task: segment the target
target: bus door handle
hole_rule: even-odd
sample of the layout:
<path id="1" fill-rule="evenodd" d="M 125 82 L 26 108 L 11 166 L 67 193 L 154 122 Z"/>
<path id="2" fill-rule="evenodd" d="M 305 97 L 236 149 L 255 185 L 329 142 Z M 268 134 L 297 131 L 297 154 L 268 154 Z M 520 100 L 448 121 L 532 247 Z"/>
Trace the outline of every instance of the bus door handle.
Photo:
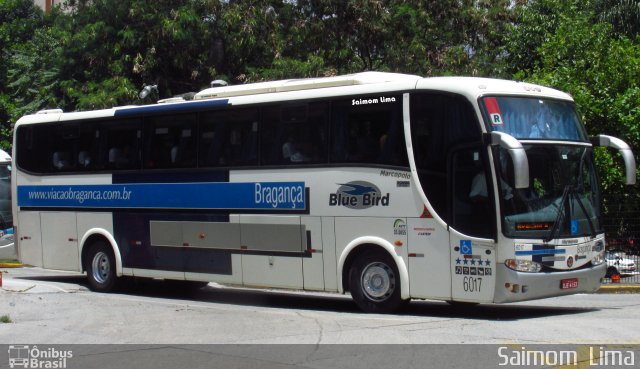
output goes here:
<path id="1" fill-rule="evenodd" d="M 21 242 L 23 240 L 31 240 L 31 237 L 29 236 L 24 236 L 20 238 Z"/>

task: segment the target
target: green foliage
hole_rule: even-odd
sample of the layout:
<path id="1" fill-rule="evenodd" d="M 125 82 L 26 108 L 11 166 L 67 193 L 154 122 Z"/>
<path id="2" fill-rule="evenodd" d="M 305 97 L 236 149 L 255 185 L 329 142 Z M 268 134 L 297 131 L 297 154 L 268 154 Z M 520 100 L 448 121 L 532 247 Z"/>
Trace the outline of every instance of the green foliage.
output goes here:
<path id="1" fill-rule="evenodd" d="M 9 59 L 7 77 L 9 81 L 7 85 L 12 103 L 9 107 L 8 114 L 11 121 L 17 120 L 20 116 L 46 108 L 56 108 L 58 101 L 60 80 L 58 69 L 55 62 L 62 55 L 62 47 L 56 35 L 49 29 L 43 28 L 35 30 L 32 40 L 22 48 L 15 50 Z"/>
<path id="2" fill-rule="evenodd" d="M 102 109 L 125 104 L 135 99 L 138 92 L 128 79 L 117 77 L 112 77 L 99 82 L 93 82 L 89 81 L 82 85 L 81 89 L 77 89 L 72 83 L 65 82 L 62 87 L 66 94 L 72 99 L 77 102 L 76 105 L 77 110 L 87 110 Z"/>
<path id="3" fill-rule="evenodd" d="M 41 10 L 35 6 L 31 0 L 3 0 L 0 4 L 0 56 L 1 60 L 6 60 L 10 57 L 11 51 L 14 47 L 19 47 L 25 42 L 30 40 L 34 30 L 43 25 L 43 15 Z M 0 82 L 5 76 L 4 63 L 0 63 Z"/>
<path id="4" fill-rule="evenodd" d="M 32 38 L 34 31 L 44 25 L 44 17 L 42 11 L 34 5 L 32 0 L 2 0 L 0 4 L 0 124 L 0 147 L 6 150 L 10 150 L 10 145 L 11 129 L 9 123 L 16 108 L 16 104 L 13 100 L 9 90 L 7 84 L 12 82 L 7 75 L 9 63 L 14 53 L 29 45 L 25 44 Z"/>
<path id="5" fill-rule="evenodd" d="M 622 35 L 633 37 L 637 36 L 640 31 L 640 0 L 598 0 L 595 5 L 595 10 L 597 18 L 600 21 L 609 23 L 613 26 L 615 31 Z"/>
<path id="6" fill-rule="evenodd" d="M 509 1 L 469 1 L 455 2 L 440 0 L 425 2 L 385 1 L 329 1 L 297 1 L 298 9 L 302 16 L 300 27 L 293 30 L 298 33 L 297 40 L 303 40 L 297 49 L 302 50 L 308 55 L 312 53 L 323 57 L 325 65 L 332 66 L 339 74 L 365 70 L 384 70 L 429 75 L 456 74 L 495 75 L 500 73 L 499 59 L 503 52 L 502 41 L 510 27 L 511 13 Z"/>
<path id="7" fill-rule="evenodd" d="M 578 3 L 545 1 L 547 3 L 556 3 L 557 7 L 553 17 L 558 22 L 541 36 L 544 40 L 532 53 L 532 60 L 536 60 L 531 70 L 521 71 L 517 74 L 530 81 L 554 87 L 572 94 L 579 108 L 588 131 L 592 135 L 604 133 L 619 137 L 626 141 L 636 153 L 640 150 L 640 134 L 638 126 L 640 119 L 640 45 L 632 39 L 617 34 L 609 23 L 594 23 L 595 14 L 588 8 L 577 8 Z M 605 215 L 611 215 L 621 211 L 640 217 L 640 194 L 636 189 L 623 186 L 624 181 L 622 169 L 624 165 L 616 152 L 602 149 L 596 151 L 596 161 L 601 180 Z M 629 225 L 623 222 L 617 225 L 618 229 L 608 229 L 610 233 L 620 235 L 628 231 Z"/>

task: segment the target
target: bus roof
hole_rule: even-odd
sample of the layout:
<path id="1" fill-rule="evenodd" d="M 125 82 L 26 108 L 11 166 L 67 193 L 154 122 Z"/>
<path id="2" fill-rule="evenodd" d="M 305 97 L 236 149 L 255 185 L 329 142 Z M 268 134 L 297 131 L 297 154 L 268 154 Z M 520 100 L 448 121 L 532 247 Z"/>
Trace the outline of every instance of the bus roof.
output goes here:
<path id="1" fill-rule="evenodd" d="M 409 91 L 414 89 L 450 92 L 460 94 L 473 101 L 485 95 L 513 95 L 532 96 L 571 100 L 571 96 L 563 92 L 547 87 L 526 83 L 506 80 L 474 77 L 423 77 L 405 74 L 381 72 L 364 72 L 330 77 L 281 80 L 240 85 L 208 88 L 197 93 L 192 101 L 184 101 L 180 99 L 168 99 L 155 104 L 139 106 L 124 106 L 101 110 L 63 113 L 60 109 L 47 110 L 20 118 L 17 124 L 23 124 L 113 117 L 114 116 L 135 116 L 150 113 L 176 113 L 193 109 L 200 109 L 221 106 L 312 99 L 325 97 Z"/>
<path id="2" fill-rule="evenodd" d="M 573 100 L 569 94 L 552 88 L 525 82 L 499 79 L 474 77 L 431 77 L 422 79 L 417 82 L 416 89 L 423 90 L 431 90 L 446 91 L 467 96 L 471 101 L 487 95 L 499 95 L 528 96 L 566 100 Z"/>
<path id="3" fill-rule="evenodd" d="M 269 93 L 308 90 L 335 87 L 340 87 L 358 85 L 395 82 L 407 82 L 415 84 L 415 82 L 421 78 L 420 76 L 394 73 L 376 72 L 363 72 L 361 73 L 327 77 L 315 78 L 295 79 L 265 82 L 231 86 L 217 87 L 206 89 L 196 94 L 194 100 L 203 99 L 252 95 Z"/>

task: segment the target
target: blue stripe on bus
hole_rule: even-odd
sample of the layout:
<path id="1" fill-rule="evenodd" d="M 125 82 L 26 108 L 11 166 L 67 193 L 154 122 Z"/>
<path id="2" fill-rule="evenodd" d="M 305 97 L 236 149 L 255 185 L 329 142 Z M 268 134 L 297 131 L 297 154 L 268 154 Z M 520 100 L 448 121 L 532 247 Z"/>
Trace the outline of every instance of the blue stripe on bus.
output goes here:
<path id="1" fill-rule="evenodd" d="M 216 107 L 221 107 L 229 105 L 229 99 L 222 99 L 220 100 L 215 100 L 193 101 L 181 103 L 173 103 L 150 105 L 137 107 L 117 108 L 114 114 L 115 117 L 124 117 L 135 116 L 145 114 L 168 113 L 178 113 Z"/>
<path id="2" fill-rule="evenodd" d="M 567 250 L 563 249 L 560 249 L 548 248 L 546 249 L 526 250 L 516 251 L 515 254 L 516 256 L 533 255 L 546 255 L 565 254 Z"/>
<path id="3" fill-rule="evenodd" d="M 91 208 L 156 209 L 215 209 L 246 210 L 307 210 L 307 202 L 304 182 L 246 182 L 240 183 L 212 182 L 210 183 L 138 183 L 99 185 L 20 186 L 17 189 L 17 204 L 22 207 Z"/>

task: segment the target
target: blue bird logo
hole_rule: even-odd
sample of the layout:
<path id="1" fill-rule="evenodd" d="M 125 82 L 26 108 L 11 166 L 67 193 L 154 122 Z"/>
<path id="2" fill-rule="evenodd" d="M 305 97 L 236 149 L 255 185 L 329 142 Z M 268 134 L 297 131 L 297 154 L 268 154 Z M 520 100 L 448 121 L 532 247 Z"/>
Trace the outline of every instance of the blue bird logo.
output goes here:
<path id="1" fill-rule="evenodd" d="M 343 190 L 341 191 L 345 193 L 354 196 L 360 196 L 369 193 L 376 193 L 377 189 L 373 187 L 369 186 L 360 185 L 354 184 L 339 184 L 337 185 L 350 187 L 353 189 L 349 190 Z"/>

